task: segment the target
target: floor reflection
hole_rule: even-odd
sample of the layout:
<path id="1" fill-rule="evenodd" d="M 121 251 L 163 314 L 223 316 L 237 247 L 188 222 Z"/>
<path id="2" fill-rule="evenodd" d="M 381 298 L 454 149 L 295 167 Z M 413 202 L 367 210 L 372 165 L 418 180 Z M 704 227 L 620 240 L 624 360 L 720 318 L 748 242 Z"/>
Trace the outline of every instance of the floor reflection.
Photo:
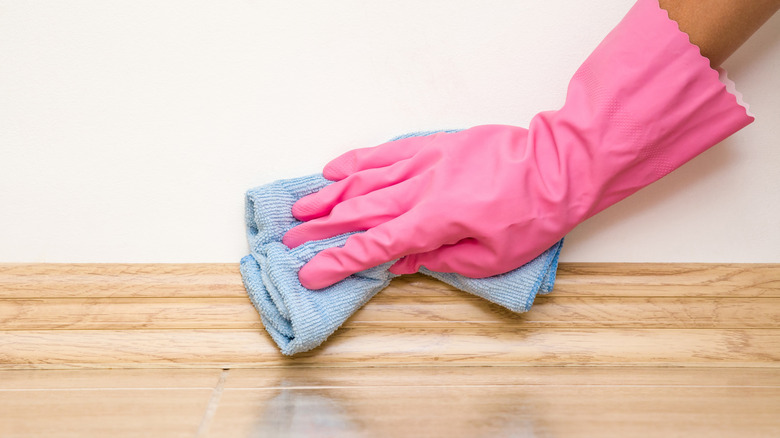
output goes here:
<path id="1" fill-rule="evenodd" d="M 533 401 L 535 391 L 529 387 L 463 384 L 469 378 L 436 368 L 411 370 L 403 368 L 362 369 L 358 372 L 349 369 L 313 370 L 311 375 L 306 375 L 306 370 L 289 370 L 291 375 L 280 377 L 271 394 L 265 392 L 263 401 L 256 399 L 253 405 L 261 408 L 252 427 L 251 437 L 371 437 L 394 436 L 486 436 L 535 437 L 550 436 L 541 432 L 536 421 Z M 461 368 L 460 372 L 470 373 L 474 371 Z"/>
<path id="2" fill-rule="evenodd" d="M 371 436 L 361 432 L 361 428 L 358 423 L 352 420 L 350 415 L 339 401 L 326 390 L 302 386 L 300 382 L 296 383 L 294 379 L 282 379 L 277 385 L 282 388 L 267 402 L 253 429 L 252 437 L 358 437 Z"/>

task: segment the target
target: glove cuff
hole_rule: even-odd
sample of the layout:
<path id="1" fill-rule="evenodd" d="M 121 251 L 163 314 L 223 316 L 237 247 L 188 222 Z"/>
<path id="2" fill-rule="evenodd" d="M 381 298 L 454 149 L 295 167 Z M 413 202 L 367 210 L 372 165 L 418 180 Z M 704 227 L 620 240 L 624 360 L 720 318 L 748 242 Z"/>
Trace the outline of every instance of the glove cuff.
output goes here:
<path id="1" fill-rule="evenodd" d="M 560 171 L 557 177 L 568 179 L 570 210 L 567 215 L 570 228 L 669 173 L 754 120 L 722 68 L 715 70 L 688 37 L 659 5 L 658 0 L 639 0 L 583 63 L 570 81 L 565 105 L 559 111 L 541 113 L 532 120 L 529 130 L 534 145 L 555 144 L 555 153 L 539 148 L 536 155 L 554 160 Z"/>

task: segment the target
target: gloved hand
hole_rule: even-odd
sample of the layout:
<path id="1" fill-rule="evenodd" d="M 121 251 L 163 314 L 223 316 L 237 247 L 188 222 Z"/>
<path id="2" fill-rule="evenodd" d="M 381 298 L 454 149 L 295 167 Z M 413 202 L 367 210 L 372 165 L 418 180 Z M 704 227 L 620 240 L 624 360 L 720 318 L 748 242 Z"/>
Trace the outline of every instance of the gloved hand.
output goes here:
<path id="1" fill-rule="evenodd" d="M 324 176 L 337 182 L 300 200 L 292 207 L 295 217 L 306 222 L 290 230 L 282 240 L 288 247 L 352 231 L 366 230 L 350 237 L 343 247 L 323 250 L 299 271 L 299 279 L 306 288 L 319 289 L 365 269 L 400 258 L 389 270 L 397 274 L 416 272 L 422 264 L 433 271 L 452 272 L 476 278 L 500 274 L 521 266 L 555 243 L 579 223 L 665 175 L 754 120 L 720 80 L 718 74 L 655 0 L 639 0 L 587 59 L 571 79 L 565 104 L 560 110 L 537 113 L 527 129 L 502 125 L 484 125 L 458 132 L 404 139 L 371 148 L 351 150 L 325 166 Z"/>

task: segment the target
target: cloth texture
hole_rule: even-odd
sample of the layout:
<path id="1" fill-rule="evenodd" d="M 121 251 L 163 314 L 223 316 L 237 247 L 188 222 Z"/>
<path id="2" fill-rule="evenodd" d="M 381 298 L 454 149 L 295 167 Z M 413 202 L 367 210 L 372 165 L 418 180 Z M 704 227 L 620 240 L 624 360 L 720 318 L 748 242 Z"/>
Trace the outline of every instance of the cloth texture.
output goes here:
<path id="1" fill-rule="evenodd" d="M 352 232 L 317 241 L 310 241 L 291 249 L 282 243 L 282 236 L 291 228 L 302 223 L 292 216 L 292 205 L 302 197 L 315 192 L 332 183 L 319 174 L 281 180 L 246 191 L 246 215 L 247 233 L 251 254 L 241 258 L 240 269 L 243 282 L 252 303 L 260 314 L 264 327 L 285 355 L 292 355 L 314 349 L 325 341 L 350 316 L 387 285 L 396 276 L 387 270 L 396 260 L 356 273 L 331 286 L 315 291 L 303 287 L 298 278 L 299 269 L 323 249 L 343 245 Z M 529 310 L 537 293 L 549 293 L 553 288 L 560 251 L 563 243 L 562 239 L 533 260 L 512 271 L 490 277 L 475 279 L 452 273 L 433 272 L 422 266 L 419 272 L 502 306 L 514 312 L 523 312 Z M 439 131 L 404 134 L 392 140 L 414 136 L 429 135 Z"/>

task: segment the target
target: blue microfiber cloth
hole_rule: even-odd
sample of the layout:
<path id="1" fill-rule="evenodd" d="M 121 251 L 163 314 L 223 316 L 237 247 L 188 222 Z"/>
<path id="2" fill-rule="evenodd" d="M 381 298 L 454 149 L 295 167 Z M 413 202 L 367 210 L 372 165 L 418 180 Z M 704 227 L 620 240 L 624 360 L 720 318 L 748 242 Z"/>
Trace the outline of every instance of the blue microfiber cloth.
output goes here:
<path id="1" fill-rule="evenodd" d="M 291 210 L 293 204 L 302 197 L 315 192 L 332 183 L 319 174 L 296 178 L 281 180 L 249 190 L 246 194 L 246 214 L 247 232 L 251 254 L 241 259 L 240 268 L 244 285 L 253 304 L 260 314 L 263 324 L 284 355 L 290 355 L 311 350 L 321 344 L 345 321 L 379 291 L 385 288 L 396 275 L 387 271 L 395 260 L 355 274 L 329 287 L 316 291 L 303 288 L 298 279 L 298 270 L 321 250 L 336 246 L 343 246 L 350 233 L 316 241 L 309 241 L 291 250 L 280 241 L 286 231 L 302 222 L 293 217 Z M 476 279 L 452 273 L 434 272 L 422 267 L 419 272 L 434 277 L 459 289 L 479 296 L 516 312 L 523 312 L 529 310 L 537 293 L 549 293 L 553 288 L 562 239 L 535 259 L 512 271 L 491 277 Z M 413 136 L 428 135 L 435 132 L 419 132 L 396 137 L 392 140 Z"/>

